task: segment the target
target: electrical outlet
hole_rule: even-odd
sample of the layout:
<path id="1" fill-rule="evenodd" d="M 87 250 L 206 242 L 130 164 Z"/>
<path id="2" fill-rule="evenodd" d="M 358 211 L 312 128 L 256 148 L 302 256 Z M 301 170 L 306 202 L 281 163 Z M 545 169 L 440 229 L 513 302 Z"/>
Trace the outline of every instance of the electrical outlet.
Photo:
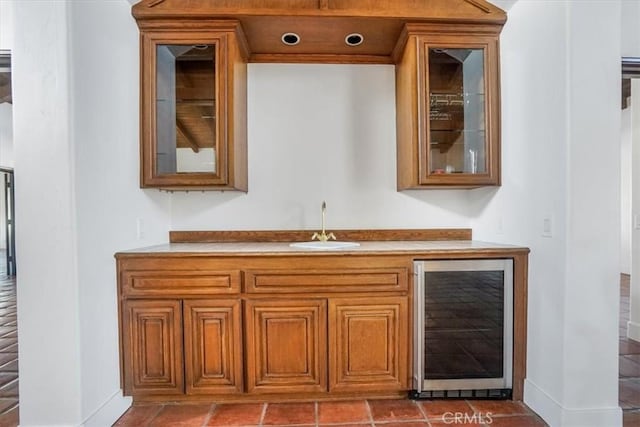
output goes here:
<path id="1" fill-rule="evenodd" d="M 639 214 L 635 214 L 633 223 L 634 225 L 634 229 L 639 230 L 640 230 L 640 216 Z"/>

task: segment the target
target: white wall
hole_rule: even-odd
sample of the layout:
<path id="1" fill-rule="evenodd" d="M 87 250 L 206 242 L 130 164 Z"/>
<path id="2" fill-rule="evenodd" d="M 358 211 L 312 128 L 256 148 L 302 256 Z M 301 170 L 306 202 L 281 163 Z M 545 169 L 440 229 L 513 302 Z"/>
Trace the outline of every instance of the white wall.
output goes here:
<path id="1" fill-rule="evenodd" d="M 126 1 L 97 2 L 88 0 L 71 2 L 71 85 L 76 197 L 79 307 L 80 326 L 81 400 L 82 420 L 88 425 L 103 426 L 112 424 L 131 400 L 121 400 L 119 380 L 116 280 L 114 253 L 120 250 L 163 242 L 168 239 L 169 221 L 169 196 L 154 190 L 142 191 L 138 185 L 139 121 L 138 80 L 139 64 L 138 29 L 130 13 L 130 6 Z M 142 221 L 144 235 L 138 240 L 136 226 L 138 219 Z M 107 407 L 96 414 L 103 404 Z"/>
<path id="2" fill-rule="evenodd" d="M 568 159 L 567 269 L 565 297 L 565 346 L 564 359 L 563 422 L 568 425 L 610 425 L 621 415 L 618 406 L 618 330 L 620 237 L 618 233 L 620 226 L 620 155 L 621 31 L 620 26 L 621 2 L 603 0 L 590 2 L 568 2 L 570 51 L 569 75 Z M 593 352 L 595 342 L 600 351 Z M 586 392 L 588 390 L 598 390 L 598 394 Z M 594 30 L 606 27 L 606 31 Z"/>
<path id="3" fill-rule="evenodd" d="M 13 1 L 5 0 L 0 0 L 0 50 L 11 50 L 13 46 L 14 32 L 13 20 L 12 17 Z"/>
<path id="4" fill-rule="evenodd" d="M 13 137 L 12 114 L 12 105 L 7 103 L 0 104 L 0 166 L 9 167 L 13 167 Z M 12 7 L 12 2 L 4 0 L 0 0 L 0 50 L 11 50 L 13 47 L 13 30 Z"/>
<path id="5" fill-rule="evenodd" d="M 396 192 L 395 132 L 395 83 L 393 66 L 250 64 L 248 73 L 249 189 L 248 194 L 232 192 L 178 193 L 173 194 L 172 229 L 320 229 L 320 204 L 326 199 L 328 228 L 376 228 L 467 227 L 467 193 L 463 191 Z"/>
<path id="6" fill-rule="evenodd" d="M 619 112 L 620 3 L 613 1 L 587 2 L 538 2 L 521 0 L 510 9 L 509 19 L 501 38 L 502 62 L 503 184 L 500 190 L 481 190 L 471 194 L 475 218 L 473 227 L 476 238 L 525 244 L 530 247 L 528 355 L 525 401 L 552 425 L 620 425 L 620 413 L 617 407 L 617 288 L 619 261 L 619 150 L 603 147 L 602 140 L 616 145 L 620 131 Z M 542 237 L 544 218 L 552 219 L 552 237 Z M 608 31 L 594 31 L 595 25 Z"/>
<path id="7" fill-rule="evenodd" d="M 13 167 L 13 136 L 12 113 L 12 105 L 7 103 L 0 104 L 0 167 Z M 4 0 L 0 0 L 0 50 L 11 50 L 13 45 L 13 31 L 12 4 Z M 6 229 L 4 213 L 5 211 L 5 203 L 4 190 L 0 190 L 0 248 L 6 249 Z M 4 182 L 3 178 L 0 174 L 0 185 Z M 0 262 L 5 262 L 1 259 Z"/>
<path id="8" fill-rule="evenodd" d="M 632 244 L 631 238 L 632 220 L 632 167 L 631 110 L 630 106 L 622 111 L 621 118 L 621 131 L 622 135 L 621 140 L 621 205 L 621 255 L 620 272 L 626 274 L 631 274 Z"/>
<path id="9" fill-rule="evenodd" d="M 638 222 L 640 222 L 640 183 L 640 150 L 640 107 L 638 101 L 631 106 L 632 122 L 632 161 L 633 165 L 632 172 L 633 181 L 632 188 L 632 218 L 638 217 Z M 640 256 L 636 255 L 632 259 L 631 293 L 630 298 L 630 317 L 627 334 L 629 338 L 640 341 L 640 273 Z M 631 232 L 632 240 L 632 254 L 640 254 L 640 226 L 633 225 Z M 635 100 L 640 100 L 640 79 L 632 79 L 632 101 Z"/>
<path id="10" fill-rule="evenodd" d="M 12 126 L 13 109 L 12 104 L 6 103 L 2 103 L 0 106 L 0 167 L 6 167 L 11 168 L 14 166 L 13 153 L 13 124 Z"/>
<path id="11" fill-rule="evenodd" d="M 530 248 L 527 378 L 525 399 L 547 422 L 551 422 L 552 411 L 532 399 L 532 390 L 539 390 L 560 402 L 563 385 L 562 370 L 563 336 L 561 328 L 565 321 L 564 310 L 564 299 L 566 212 L 566 169 L 567 165 L 565 125 L 567 119 L 566 99 L 567 45 L 557 42 L 564 39 L 567 15 L 565 2 L 547 2 L 543 5 L 536 2 L 519 1 L 511 8 L 508 20 L 501 37 L 503 186 L 498 190 L 483 189 L 472 192 L 474 238 L 525 245 Z M 553 238 L 542 237 L 544 217 L 553 218 Z M 539 31 L 542 22 L 546 31 Z"/>
<path id="12" fill-rule="evenodd" d="M 20 420 L 22 426 L 109 425 L 126 409 L 131 400 L 121 398 L 119 383 L 115 262 L 112 255 L 118 250 L 166 241 L 169 225 L 167 196 L 156 191 L 148 192 L 138 189 L 138 33 L 127 2 L 15 2 L 15 22 L 21 22 L 13 53 L 15 90 L 14 96 L 17 233 L 18 268 L 21 272 L 18 280 L 20 359 Z M 136 239 L 136 221 L 141 218 L 145 225 L 145 238 Z"/>
<path id="13" fill-rule="evenodd" d="M 14 21 L 21 23 L 19 36 L 15 38 L 12 62 L 13 71 L 15 156 L 17 236 L 17 268 L 20 272 L 17 289 L 20 386 L 20 421 L 22 426 L 47 425 L 78 425 L 81 407 L 79 336 L 80 331 L 76 248 L 77 229 L 73 187 L 75 179 L 71 154 L 73 149 L 69 117 L 68 55 L 67 34 L 68 19 L 66 2 L 19 2 L 14 5 Z"/>
<path id="14" fill-rule="evenodd" d="M 621 46 L 622 51 L 621 53 L 623 57 L 636 57 L 640 56 L 640 25 L 637 23 L 640 22 L 640 1 L 634 0 L 622 0 L 622 26 L 623 34 Z"/>

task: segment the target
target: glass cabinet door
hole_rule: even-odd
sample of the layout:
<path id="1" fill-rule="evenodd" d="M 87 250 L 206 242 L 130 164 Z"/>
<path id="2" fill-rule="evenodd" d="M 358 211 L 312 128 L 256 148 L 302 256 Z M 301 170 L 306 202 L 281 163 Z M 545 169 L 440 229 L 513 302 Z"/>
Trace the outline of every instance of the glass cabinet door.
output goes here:
<path id="1" fill-rule="evenodd" d="M 247 191 L 246 108 L 246 73 L 248 53 L 240 41 L 243 37 L 239 23 L 201 22 L 201 29 L 188 31 L 154 29 L 141 31 L 141 188 L 153 187 L 169 190 L 232 190 Z"/>
<path id="2" fill-rule="evenodd" d="M 428 47 L 428 103 L 429 107 L 428 128 L 428 174 L 485 174 L 487 170 L 486 158 L 487 154 L 485 79 L 485 50 L 481 48 L 445 48 Z"/>
<path id="3" fill-rule="evenodd" d="M 207 173 L 216 173 L 216 146 L 215 83 L 216 79 L 215 58 L 215 45 L 178 45 L 158 44 L 156 48 L 156 174 L 161 175 L 200 172 Z"/>

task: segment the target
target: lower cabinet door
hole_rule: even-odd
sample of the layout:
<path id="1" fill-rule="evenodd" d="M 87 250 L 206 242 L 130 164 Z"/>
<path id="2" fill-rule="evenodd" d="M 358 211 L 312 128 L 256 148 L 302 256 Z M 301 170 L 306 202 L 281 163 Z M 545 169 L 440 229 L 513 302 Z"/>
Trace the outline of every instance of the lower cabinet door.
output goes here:
<path id="1" fill-rule="evenodd" d="M 408 297 L 373 297 L 364 299 L 329 299 L 329 387 L 332 392 L 350 391 L 403 390 L 408 389 L 408 319 L 407 314 Z"/>
<path id="2" fill-rule="evenodd" d="M 246 300 L 246 332 L 247 388 L 249 393 L 281 393 L 318 392 L 327 391 L 326 356 L 327 352 L 326 331 L 326 300 L 319 299 L 283 300 L 256 300 Z"/>
<path id="3" fill-rule="evenodd" d="M 124 303 L 123 318 L 123 342 L 125 395 L 159 395 L 180 394 L 184 393 L 181 301 L 177 300 L 130 300 Z"/>
<path id="4" fill-rule="evenodd" d="M 186 394 L 227 394 L 242 393 L 243 387 L 241 337 L 241 302 L 237 300 L 184 300 L 184 309 L 185 370 L 186 380 Z"/>

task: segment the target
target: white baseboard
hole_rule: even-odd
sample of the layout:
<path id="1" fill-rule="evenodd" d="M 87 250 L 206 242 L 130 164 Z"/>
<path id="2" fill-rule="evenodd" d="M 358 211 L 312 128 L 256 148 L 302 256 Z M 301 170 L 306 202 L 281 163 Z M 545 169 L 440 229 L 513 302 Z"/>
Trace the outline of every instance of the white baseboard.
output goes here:
<path id="1" fill-rule="evenodd" d="M 635 322 L 631 321 L 628 321 L 627 326 L 627 337 L 636 341 L 640 341 L 640 323 Z"/>
<path id="2" fill-rule="evenodd" d="M 525 379 L 524 388 L 524 403 L 528 406 L 542 418 L 548 424 L 553 427 L 560 425 L 562 417 L 562 408 L 555 399 L 554 399 L 534 383 L 528 379 Z"/>
<path id="3" fill-rule="evenodd" d="M 618 427 L 622 426 L 622 411 L 620 407 L 591 408 L 572 409 L 564 407 L 553 398 L 534 383 L 526 378 L 524 386 L 524 400 L 526 404 L 552 427 Z"/>
<path id="4" fill-rule="evenodd" d="M 132 397 L 124 397 L 121 390 L 118 390 L 111 396 L 97 409 L 82 422 L 81 427 L 104 427 L 113 425 L 132 404 Z"/>

